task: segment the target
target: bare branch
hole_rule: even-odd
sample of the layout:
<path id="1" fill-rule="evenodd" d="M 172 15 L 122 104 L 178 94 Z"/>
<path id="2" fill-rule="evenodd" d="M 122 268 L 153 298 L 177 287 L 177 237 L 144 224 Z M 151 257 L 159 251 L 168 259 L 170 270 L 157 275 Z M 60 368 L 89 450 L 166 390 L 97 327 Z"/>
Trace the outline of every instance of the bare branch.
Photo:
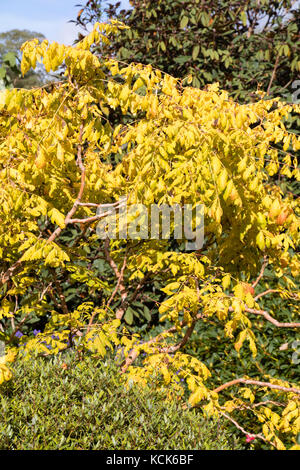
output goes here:
<path id="1" fill-rule="evenodd" d="M 241 425 L 226 413 L 222 412 L 220 413 L 227 419 L 233 423 L 237 429 L 238 429 L 244 434 L 248 436 L 253 438 L 257 438 L 261 439 L 266 442 L 270 442 L 266 440 L 262 434 L 255 434 L 247 432 Z M 271 442 L 269 443 L 275 447 L 275 445 Z"/>
<path id="2" fill-rule="evenodd" d="M 268 264 L 268 259 L 266 255 L 265 254 L 264 259 L 261 270 L 257 279 L 252 283 L 252 287 L 255 288 L 259 282 L 263 275 L 266 267 Z"/>
<path id="3" fill-rule="evenodd" d="M 81 172 L 81 183 L 77 198 L 74 203 L 72 208 L 68 213 L 64 221 L 64 225 L 67 226 L 71 221 L 72 217 L 75 213 L 81 200 L 83 194 L 85 183 L 85 168 L 82 161 L 82 142 L 83 128 L 83 124 L 81 124 L 79 134 L 79 141 L 77 153 L 77 164 Z M 57 236 L 61 233 L 62 229 L 61 227 L 57 227 L 57 228 L 48 239 L 48 243 L 54 241 Z"/>
<path id="4" fill-rule="evenodd" d="M 261 293 L 254 297 L 254 301 L 256 301 L 260 298 L 264 296 L 270 294 L 268 293 L 273 293 L 280 292 L 280 290 L 278 289 L 267 289 L 267 290 Z"/>
<path id="5" fill-rule="evenodd" d="M 138 348 L 132 349 L 125 359 L 124 363 L 122 364 L 121 371 L 123 373 L 125 373 L 129 366 L 134 362 L 137 357 L 139 353 Z M 166 334 L 175 332 L 176 331 L 176 327 L 174 326 L 166 330 L 155 337 L 150 339 L 150 340 L 139 345 L 140 347 L 152 344 L 158 342 L 162 340 Z"/>
<path id="6" fill-rule="evenodd" d="M 6 272 L 1 275 L 1 283 L 2 285 L 9 281 L 9 280 L 15 272 L 16 271 L 22 266 L 22 262 L 20 258 L 19 260 L 12 265 Z"/>
<path id="7" fill-rule="evenodd" d="M 125 313 L 127 306 L 127 302 L 126 302 L 128 294 L 123 281 L 125 267 L 126 265 L 127 256 L 125 254 L 124 262 L 120 273 L 116 264 L 110 255 L 109 248 L 109 238 L 106 238 L 104 245 L 104 250 L 105 256 L 109 264 L 113 270 L 118 281 L 117 283 L 118 289 L 121 295 L 121 304 L 116 313 L 116 318 L 121 320 Z"/>
<path id="8" fill-rule="evenodd" d="M 110 211 L 107 211 L 107 212 L 93 216 L 82 219 L 78 218 L 71 219 L 67 222 L 70 223 L 74 223 L 89 224 L 101 219 L 102 218 L 107 217 L 107 216 L 112 214 L 114 212 Z"/>
<path id="9" fill-rule="evenodd" d="M 271 323 L 276 326 L 282 328 L 300 328 L 300 323 L 298 322 L 280 322 L 273 318 L 267 311 L 254 309 L 253 308 L 245 307 L 245 311 L 253 314 L 262 316 Z M 234 311 L 232 307 L 229 307 L 229 311 Z"/>
<path id="10" fill-rule="evenodd" d="M 93 203 L 85 202 L 87 203 L 81 202 L 78 204 L 79 206 L 94 207 L 100 208 L 111 207 L 117 207 L 121 206 L 125 204 L 125 201 L 123 200 L 112 203 Z"/>
<path id="11" fill-rule="evenodd" d="M 271 86 L 275 77 L 277 68 L 278 66 L 280 55 L 278 54 L 276 58 L 276 59 L 272 73 L 268 87 L 266 94 L 268 97 L 270 92 Z"/>
<path id="12" fill-rule="evenodd" d="M 253 385 L 263 387 L 265 387 L 289 393 L 293 393 L 298 394 L 300 395 L 300 389 L 291 387 L 285 387 L 268 382 L 264 382 L 250 379 L 238 378 L 224 384 L 220 386 L 213 390 L 213 392 L 218 393 L 223 390 L 236 384 L 241 383 L 248 385 Z"/>
<path id="13" fill-rule="evenodd" d="M 169 353 L 167 354 L 173 353 L 180 349 L 181 348 L 186 344 L 192 333 L 195 327 L 196 323 L 197 320 L 195 319 L 192 323 L 192 324 L 187 330 L 182 340 L 176 345 L 164 348 L 159 349 L 159 352 L 164 353 Z"/>

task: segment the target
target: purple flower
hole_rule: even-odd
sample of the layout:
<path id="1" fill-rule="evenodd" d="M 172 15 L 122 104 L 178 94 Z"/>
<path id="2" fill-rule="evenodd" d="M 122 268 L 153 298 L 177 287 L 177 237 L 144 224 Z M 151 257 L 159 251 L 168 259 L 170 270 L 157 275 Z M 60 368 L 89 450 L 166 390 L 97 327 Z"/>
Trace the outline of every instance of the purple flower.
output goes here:
<path id="1" fill-rule="evenodd" d="M 37 336 L 40 332 L 41 334 L 41 330 L 34 329 L 33 332 L 34 336 Z"/>
<path id="2" fill-rule="evenodd" d="M 18 330 L 15 334 L 15 335 L 17 338 L 21 338 L 23 335 L 23 333 L 22 332 Z"/>

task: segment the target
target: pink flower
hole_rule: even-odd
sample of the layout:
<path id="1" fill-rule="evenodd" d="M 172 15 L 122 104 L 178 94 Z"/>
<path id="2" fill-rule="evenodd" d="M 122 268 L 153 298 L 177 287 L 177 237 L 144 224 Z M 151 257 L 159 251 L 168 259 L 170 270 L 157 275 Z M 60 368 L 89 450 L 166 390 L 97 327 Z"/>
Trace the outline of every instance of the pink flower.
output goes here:
<path id="1" fill-rule="evenodd" d="M 251 437 L 250 435 L 246 435 L 246 442 L 248 443 L 256 439 L 254 438 L 256 437 Z"/>

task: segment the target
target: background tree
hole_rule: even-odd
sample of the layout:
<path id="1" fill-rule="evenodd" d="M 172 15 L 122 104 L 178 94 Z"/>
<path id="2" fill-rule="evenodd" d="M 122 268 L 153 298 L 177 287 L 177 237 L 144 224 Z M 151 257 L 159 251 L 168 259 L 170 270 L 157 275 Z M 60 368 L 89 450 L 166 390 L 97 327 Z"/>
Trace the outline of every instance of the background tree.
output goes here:
<path id="1" fill-rule="evenodd" d="M 126 23 L 130 28 L 115 38 L 109 46 L 101 47 L 101 54 L 110 54 L 128 63 L 135 62 L 149 64 L 181 79 L 191 74 L 193 86 L 199 87 L 208 83 L 219 82 L 222 89 L 225 89 L 238 100 L 249 100 L 253 91 L 259 86 L 271 96 L 283 96 L 291 98 L 292 89 L 291 84 L 299 75 L 300 63 L 299 5 L 293 0 L 271 1 L 246 0 L 230 2 L 217 0 L 158 0 L 154 2 L 150 0 L 131 0 L 132 9 L 120 11 L 120 1 L 114 4 L 90 0 L 81 6 L 76 22 L 83 27 L 92 24 L 103 16 L 103 11 L 110 18 L 116 18 Z"/>
<path id="2" fill-rule="evenodd" d="M 0 79 L 4 81 L 4 86 L 20 88 L 30 88 L 40 86 L 45 83 L 46 77 L 47 75 L 42 67 L 38 66 L 36 70 L 29 70 L 26 75 L 22 76 L 20 68 L 21 58 L 21 47 L 23 43 L 34 38 L 41 40 L 45 39 L 43 34 L 32 31 L 15 29 L 6 32 L 0 33 Z"/>

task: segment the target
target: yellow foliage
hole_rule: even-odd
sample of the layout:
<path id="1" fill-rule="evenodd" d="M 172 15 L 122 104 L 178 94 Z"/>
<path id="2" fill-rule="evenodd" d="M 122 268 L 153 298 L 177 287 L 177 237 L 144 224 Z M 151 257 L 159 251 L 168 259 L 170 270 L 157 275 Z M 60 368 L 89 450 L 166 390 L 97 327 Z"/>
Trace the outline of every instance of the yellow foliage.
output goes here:
<path id="1" fill-rule="evenodd" d="M 291 144 L 296 152 L 300 147 L 300 138 L 286 130 L 284 120 L 292 110 L 297 113 L 299 108 L 274 100 L 260 100 L 240 106 L 214 83 L 202 89 L 184 86 L 176 79 L 155 69 L 151 65 L 121 64 L 115 59 L 99 58 L 90 51 L 94 43 L 109 42 L 109 36 L 125 26 L 116 21 L 105 24 L 96 23 L 91 33 L 73 47 L 35 40 L 24 43 L 21 68 L 23 75 L 40 61 L 49 73 L 64 65 L 64 80 L 39 89 L 0 91 L 0 219 L 0 236 L 1 274 L 6 290 L 1 303 L 0 318 L 6 321 L 18 315 L 30 318 L 31 312 L 46 314 L 49 319 L 44 332 L 20 342 L 21 353 L 57 354 L 71 341 L 82 351 L 88 351 L 101 358 L 115 347 L 125 363 L 128 379 L 144 384 L 150 379 L 183 393 L 185 384 L 191 393 L 189 403 L 194 406 L 203 401 L 203 410 L 211 416 L 249 409 L 262 425 L 263 438 L 279 449 L 286 448 L 281 437 L 287 432 L 294 440 L 300 425 L 298 400 L 280 388 L 274 392 L 289 402 L 279 411 L 254 402 L 266 387 L 258 387 L 255 393 L 250 385 L 242 389 L 241 396 L 223 400 L 214 368 L 180 348 L 195 333 L 194 325 L 201 320 L 203 329 L 223 325 L 225 341 L 231 342 L 239 356 L 246 341 L 254 359 L 260 346 L 253 329 L 267 317 L 260 310 L 259 297 L 244 287 L 259 275 L 264 256 L 280 281 L 280 295 L 289 300 L 296 299 L 294 278 L 299 274 L 299 256 L 290 257 L 289 252 L 299 241 L 299 201 L 289 195 L 284 195 L 269 176 L 280 172 L 287 177 L 300 179 L 295 159 L 288 155 L 280 162 L 280 145 L 286 154 Z M 109 244 L 108 268 L 118 277 L 117 286 L 98 275 L 93 263 L 102 256 L 89 255 L 91 248 L 102 243 L 94 232 L 101 216 L 95 214 L 99 204 L 117 203 L 124 196 L 129 207 L 134 204 L 180 206 L 202 204 L 205 228 L 205 249 L 188 252 L 172 250 L 166 239 L 130 240 L 120 236 L 121 226 L 116 228 L 116 239 Z M 122 327 L 106 298 L 121 293 L 124 310 L 128 307 L 124 292 L 134 286 L 138 295 L 148 275 L 151 281 L 157 275 L 163 285 L 159 310 L 161 323 L 166 321 L 173 326 L 148 342 Z M 101 308 L 85 302 L 69 312 L 59 284 L 85 285 L 89 296 L 104 299 Z M 11 378 L 9 353 L 0 363 L 0 382 Z M 116 112 L 133 117 L 129 123 L 114 123 L 109 117 Z M 142 366 L 135 367 L 131 358 L 133 349 Z M 16 307 L 10 299 L 19 296 L 24 304 Z M 174 234 L 176 223 L 171 220 L 170 236 Z M 59 299 L 49 307 L 56 293 Z M 197 227 L 197 219 L 193 216 L 193 228 Z M 184 232 L 180 243 L 188 239 Z M 288 387 L 279 381 L 275 385 Z"/>

